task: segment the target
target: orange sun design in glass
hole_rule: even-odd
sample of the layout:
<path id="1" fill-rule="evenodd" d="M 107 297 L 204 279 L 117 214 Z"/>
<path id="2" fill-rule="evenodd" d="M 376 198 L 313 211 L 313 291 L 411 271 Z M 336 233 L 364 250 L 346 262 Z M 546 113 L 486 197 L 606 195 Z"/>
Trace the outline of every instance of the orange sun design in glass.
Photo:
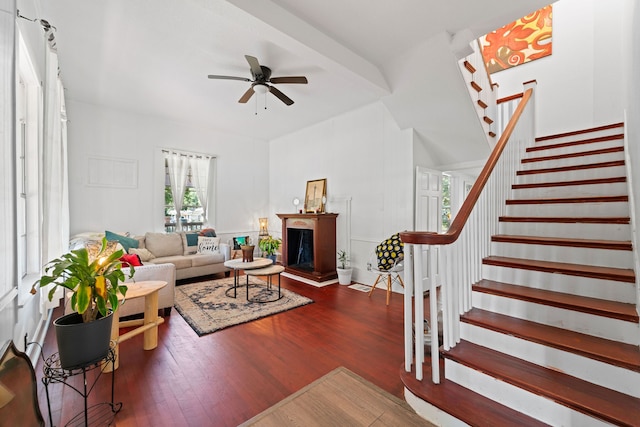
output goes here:
<path id="1" fill-rule="evenodd" d="M 552 54 L 552 6 L 549 5 L 541 9 L 484 36 L 480 40 L 483 56 L 489 72 L 493 73 L 547 56 Z"/>

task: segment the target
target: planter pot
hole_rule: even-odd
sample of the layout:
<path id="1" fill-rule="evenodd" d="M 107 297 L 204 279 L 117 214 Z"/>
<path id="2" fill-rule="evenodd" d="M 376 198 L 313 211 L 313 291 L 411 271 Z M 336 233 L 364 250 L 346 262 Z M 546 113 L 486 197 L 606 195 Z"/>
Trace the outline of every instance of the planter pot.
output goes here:
<path id="1" fill-rule="evenodd" d="M 277 255 L 275 254 L 271 255 L 267 255 L 267 258 L 271 260 L 275 264 L 277 259 Z"/>
<path id="2" fill-rule="evenodd" d="M 245 262 L 252 262 L 253 260 L 254 248 L 255 250 L 255 245 L 241 245 L 240 247 L 242 251 L 242 261 Z"/>
<path id="3" fill-rule="evenodd" d="M 72 313 L 61 317 L 55 320 L 54 323 L 61 367 L 65 369 L 70 369 L 84 367 L 98 362 L 106 357 L 110 346 L 112 320 L 114 312 L 110 311 L 106 317 L 99 317 L 95 321 L 87 323 L 82 323 L 82 316 L 77 313 Z"/>
<path id="4" fill-rule="evenodd" d="M 343 269 L 341 268 L 337 268 L 338 280 L 339 284 L 343 285 L 347 285 L 351 284 L 352 268 L 347 268 Z"/>

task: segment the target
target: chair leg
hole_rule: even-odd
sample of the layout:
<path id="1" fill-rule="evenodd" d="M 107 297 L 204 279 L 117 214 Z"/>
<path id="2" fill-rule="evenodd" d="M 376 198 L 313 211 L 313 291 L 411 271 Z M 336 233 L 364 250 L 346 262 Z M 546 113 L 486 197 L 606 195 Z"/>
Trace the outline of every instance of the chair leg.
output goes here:
<path id="1" fill-rule="evenodd" d="M 388 274 L 387 277 L 387 292 L 386 305 L 389 305 L 391 292 L 392 282 L 391 274 Z"/>
<path id="2" fill-rule="evenodd" d="M 396 276 L 399 281 L 399 282 L 404 289 L 404 283 L 401 276 L 397 272 Z"/>
<path id="3" fill-rule="evenodd" d="M 379 274 L 370 291 L 368 294 L 369 298 L 376 287 L 377 284 L 382 276 L 382 274 Z"/>

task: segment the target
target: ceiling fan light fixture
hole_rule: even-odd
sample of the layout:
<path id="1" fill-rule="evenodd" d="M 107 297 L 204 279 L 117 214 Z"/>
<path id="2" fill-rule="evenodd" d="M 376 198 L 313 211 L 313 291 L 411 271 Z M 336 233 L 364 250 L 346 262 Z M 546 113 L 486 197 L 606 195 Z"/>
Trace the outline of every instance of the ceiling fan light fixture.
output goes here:
<path id="1" fill-rule="evenodd" d="M 265 94 L 270 91 L 268 86 L 264 84 L 258 83 L 253 86 L 254 92 L 261 95 Z"/>

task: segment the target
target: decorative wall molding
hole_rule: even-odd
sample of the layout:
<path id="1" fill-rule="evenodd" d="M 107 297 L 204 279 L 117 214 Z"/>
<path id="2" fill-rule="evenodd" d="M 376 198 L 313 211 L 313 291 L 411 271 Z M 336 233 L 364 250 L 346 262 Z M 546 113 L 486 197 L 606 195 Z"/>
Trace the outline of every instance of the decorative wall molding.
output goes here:
<path id="1" fill-rule="evenodd" d="M 106 187 L 117 188 L 134 189 L 138 187 L 138 161 L 130 159 L 122 159 L 103 157 L 89 157 L 87 162 L 88 168 L 88 176 L 87 185 L 93 187 Z"/>

